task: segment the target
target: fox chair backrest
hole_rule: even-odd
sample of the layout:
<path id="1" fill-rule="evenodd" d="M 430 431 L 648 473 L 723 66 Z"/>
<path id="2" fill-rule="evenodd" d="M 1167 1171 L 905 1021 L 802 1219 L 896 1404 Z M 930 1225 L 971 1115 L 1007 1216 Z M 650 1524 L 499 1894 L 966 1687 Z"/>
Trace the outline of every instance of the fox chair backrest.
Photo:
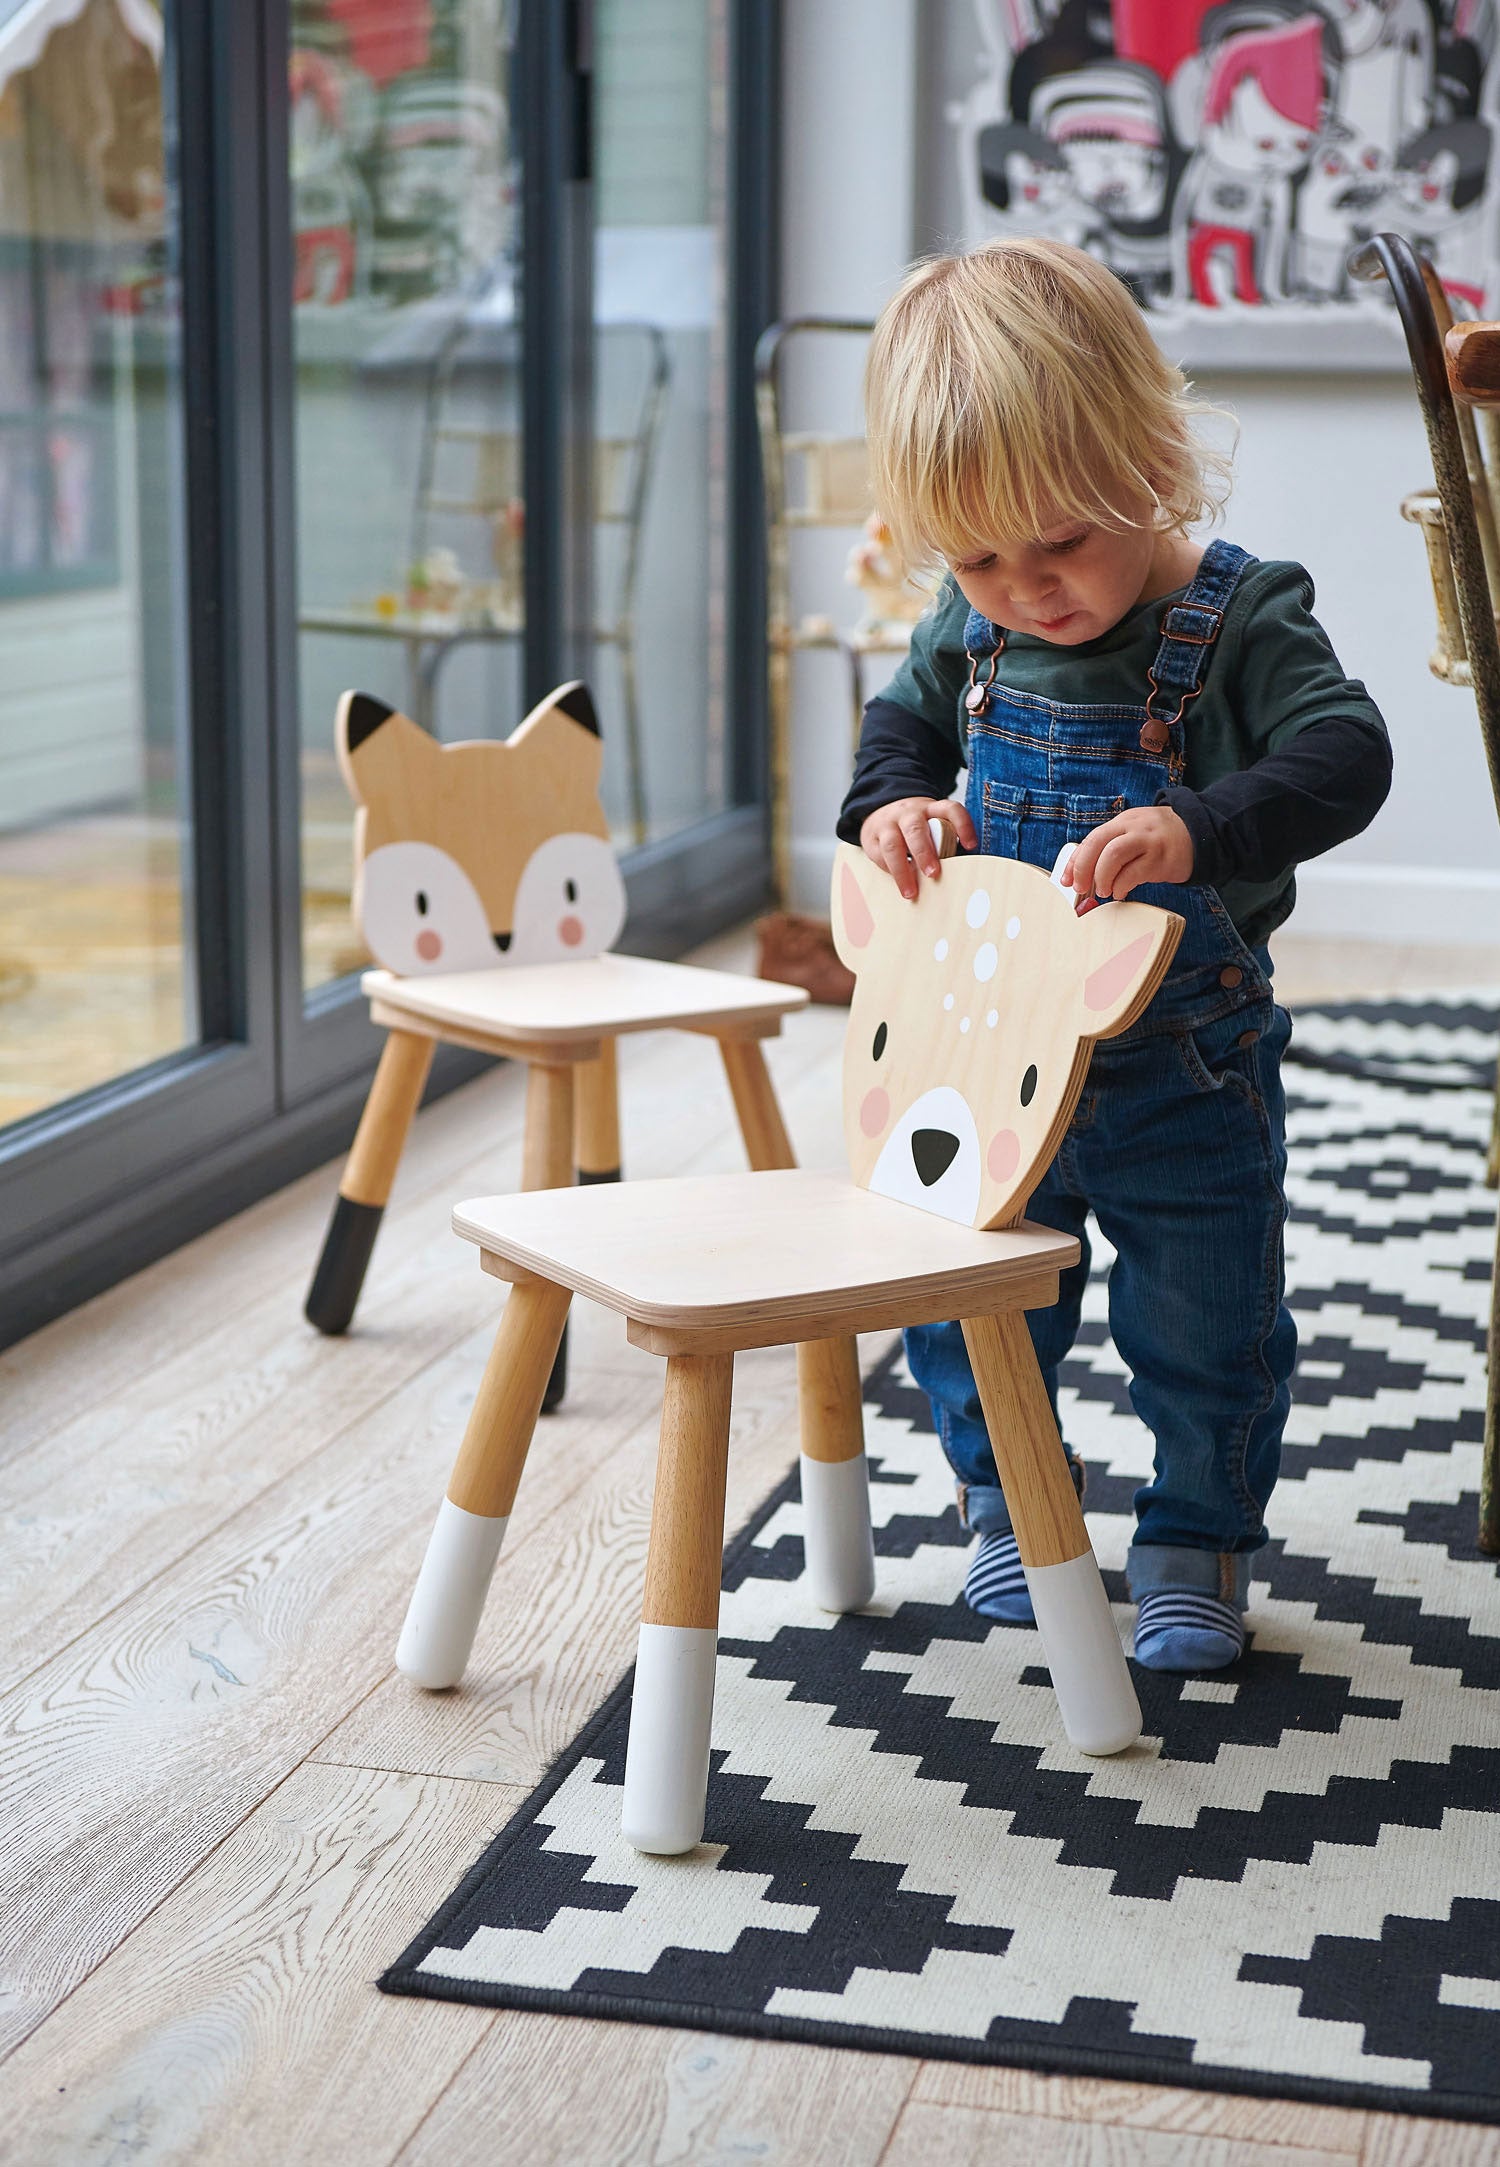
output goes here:
<path id="1" fill-rule="evenodd" d="M 855 1184 L 979 1229 L 1017 1223 L 1056 1153 L 1078 1101 L 1095 1041 L 1125 1031 L 1143 1012 L 1166 974 L 1185 922 L 1173 913 L 1127 900 L 1077 916 L 1072 895 L 1034 866 L 986 855 L 948 859 L 938 880 L 921 880 L 915 902 L 903 900 L 893 880 L 850 845 L 839 845 L 833 878 L 832 912 L 835 946 L 856 979 L 844 1057 L 844 1126 Z"/>
<path id="2" fill-rule="evenodd" d="M 365 693 L 345 692 L 337 712 L 336 745 L 341 770 L 355 803 L 353 916 L 366 946 L 381 965 L 402 976 L 583 959 L 607 951 L 625 922 L 626 898 L 599 792 L 602 750 L 593 703 L 583 683 L 559 686 L 524 719 L 508 740 L 442 744 L 401 713 Z"/>

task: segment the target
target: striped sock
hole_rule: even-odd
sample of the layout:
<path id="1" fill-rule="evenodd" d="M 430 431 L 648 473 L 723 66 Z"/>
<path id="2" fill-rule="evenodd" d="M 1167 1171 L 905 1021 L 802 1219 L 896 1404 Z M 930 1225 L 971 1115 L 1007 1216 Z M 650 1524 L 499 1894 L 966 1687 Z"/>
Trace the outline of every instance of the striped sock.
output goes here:
<path id="1" fill-rule="evenodd" d="M 1014 1533 L 1007 1530 L 981 1534 L 966 1575 L 964 1594 L 969 1607 L 982 1616 L 1003 1622 L 1034 1623 L 1034 1613 Z"/>
<path id="2" fill-rule="evenodd" d="M 1243 1653 L 1246 1635 L 1243 1616 L 1235 1606 L 1201 1590 L 1164 1587 L 1147 1590 L 1139 1598 L 1134 1640 L 1134 1658 L 1145 1667 L 1159 1671 L 1190 1672 L 1220 1669 L 1234 1662 Z"/>

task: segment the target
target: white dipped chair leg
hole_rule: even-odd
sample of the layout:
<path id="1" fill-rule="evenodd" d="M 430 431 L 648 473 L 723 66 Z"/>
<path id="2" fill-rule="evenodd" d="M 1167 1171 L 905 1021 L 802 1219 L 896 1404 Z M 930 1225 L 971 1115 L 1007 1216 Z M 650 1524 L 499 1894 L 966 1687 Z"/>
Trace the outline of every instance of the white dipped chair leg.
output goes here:
<path id="1" fill-rule="evenodd" d="M 672 1854 L 691 1849 L 703 1836 L 713 1704 L 733 1359 L 731 1354 L 674 1354 L 668 1359 L 625 1781 L 621 1832 L 642 1852 Z"/>
<path id="2" fill-rule="evenodd" d="M 814 1601 L 824 1610 L 842 1614 L 863 1609 L 875 1593 L 875 1565 L 870 1511 L 867 1462 L 864 1455 L 840 1462 L 821 1462 L 803 1453 L 800 1464 L 807 1580 Z"/>
<path id="3" fill-rule="evenodd" d="M 1115 1755 L 1135 1743 L 1143 1726 L 1140 1708 L 1092 1548 L 1085 1553 L 1060 1564 L 1023 1566 L 1065 1731 L 1071 1743 L 1084 1753 L 1099 1756 Z"/>
<path id="4" fill-rule="evenodd" d="M 468 1659 L 568 1311 L 569 1291 L 538 1279 L 512 1287 L 398 1642 L 396 1666 L 420 1685 L 437 1690 L 457 1684 Z"/>
<path id="5" fill-rule="evenodd" d="M 510 1516 L 486 1517 L 465 1511 L 445 1496 L 422 1564 L 397 1645 L 396 1667 L 417 1684 L 433 1690 L 456 1685 L 468 1659 Z"/>
<path id="6" fill-rule="evenodd" d="M 797 1352 L 806 1569 L 810 1592 L 819 1607 L 839 1614 L 861 1609 L 871 1601 L 875 1588 L 875 1568 L 862 1418 L 862 1391 L 856 1342 L 850 1337 L 803 1343 Z"/>
<path id="7" fill-rule="evenodd" d="M 716 1629 L 641 1623 L 624 1781 L 622 1832 L 627 1842 L 644 1853 L 672 1855 L 692 1849 L 703 1836 L 718 1637 Z"/>
<path id="8" fill-rule="evenodd" d="M 1023 1313 L 1006 1312 L 963 1321 L 963 1330 L 1065 1730 L 1071 1743 L 1084 1752 L 1104 1756 L 1126 1750 L 1141 1735 L 1140 1709 L 1089 1540 Z"/>

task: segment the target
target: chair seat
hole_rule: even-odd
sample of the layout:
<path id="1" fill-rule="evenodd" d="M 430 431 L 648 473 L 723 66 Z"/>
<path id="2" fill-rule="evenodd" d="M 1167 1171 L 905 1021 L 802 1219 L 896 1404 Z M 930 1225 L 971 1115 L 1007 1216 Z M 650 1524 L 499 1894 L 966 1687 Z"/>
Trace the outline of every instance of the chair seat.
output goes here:
<path id="1" fill-rule="evenodd" d="M 670 1339 L 721 1336 L 724 1344 L 747 1347 L 1048 1303 L 1056 1297 L 1056 1275 L 1080 1258 L 1077 1240 L 1027 1222 L 1006 1230 L 978 1231 L 855 1187 L 846 1175 L 796 1169 L 529 1192 L 471 1200 L 454 1209 L 454 1230 L 481 1247 L 487 1266 L 503 1277 L 539 1276 L 583 1294 L 646 1328 L 630 1336 L 668 1352 Z"/>
<path id="2" fill-rule="evenodd" d="M 805 1005 L 809 997 L 803 988 L 689 966 L 614 953 L 584 960 L 405 978 L 375 968 L 362 974 L 361 991 L 381 1009 L 441 1033 L 445 1028 L 558 1051 L 575 1042 L 658 1028 L 740 1031 L 748 1035 L 773 1035 L 784 1015 Z"/>

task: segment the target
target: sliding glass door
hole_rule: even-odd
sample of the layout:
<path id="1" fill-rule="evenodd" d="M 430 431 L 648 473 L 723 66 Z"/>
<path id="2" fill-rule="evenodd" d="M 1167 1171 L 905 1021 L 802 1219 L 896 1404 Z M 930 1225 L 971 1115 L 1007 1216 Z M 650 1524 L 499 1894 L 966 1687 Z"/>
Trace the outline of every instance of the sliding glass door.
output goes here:
<path id="1" fill-rule="evenodd" d="M 672 952 L 754 905 L 765 892 L 758 514 L 749 380 L 754 337 L 773 312 L 770 161 L 776 8 L 757 0 L 0 0 L 0 1346 L 348 1143 L 379 1045 L 357 988 L 363 955 L 349 917 L 352 814 L 332 751 L 335 702 L 349 685 L 386 697 L 442 738 L 505 735 L 559 678 L 588 675 L 605 721 L 607 800 L 633 903 L 626 944 Z M 464 1072 L 458 1057 L 435 1068 L 437 1089 Z"/>

